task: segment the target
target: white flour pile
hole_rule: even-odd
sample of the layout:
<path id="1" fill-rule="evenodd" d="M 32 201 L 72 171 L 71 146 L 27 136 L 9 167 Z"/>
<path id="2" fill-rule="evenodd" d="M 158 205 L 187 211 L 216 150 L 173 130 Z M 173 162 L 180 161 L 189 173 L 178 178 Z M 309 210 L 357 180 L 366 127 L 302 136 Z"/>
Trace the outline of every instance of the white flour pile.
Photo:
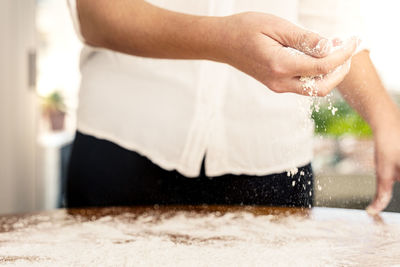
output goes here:
<path id="1" fill-rule="evenodd" d="M 66 215 L 61 211 L 51 216 L 34 216 L 19 220 L 11 219 L 1 221 L 0 238 L 0 265 L 9 266 L 195 266 L 394 266 L 400 262 L 400 221 L 383 224 L 365 223 L 368 219 L 363 211 L 353 211 L 352 217 L 344 210 L 342 215 L 333 210 L 314 209 L 310 219 L 298 216 L 280 217 L 272 215 L 255 215 L 249 212 L 229 212 L 224 214 L 219 212 L 201 214 L 187 211 L 182 211 L 160 214 L 155 210 L 136 216 L 131 213 L 122 213 L 114 217 L 106 216 L 86 219 L 82 217 L 69 215 L 68 220 L 57 220 Z M 1 233 L 5 226 L 14 231 Z M 360 222 L 360 218 L 365 219 L 364 224 Z M 337 217 L 330 217 L 335 213 Z"/>

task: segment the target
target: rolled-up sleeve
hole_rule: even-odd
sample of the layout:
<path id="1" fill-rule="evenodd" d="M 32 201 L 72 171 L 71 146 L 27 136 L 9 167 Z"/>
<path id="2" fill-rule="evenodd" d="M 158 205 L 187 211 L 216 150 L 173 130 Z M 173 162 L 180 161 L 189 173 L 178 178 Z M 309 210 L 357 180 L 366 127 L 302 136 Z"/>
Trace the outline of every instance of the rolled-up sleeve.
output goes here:
<path id="1" fill-rule="evenodd" d="M 337 37 L 343 40 L 351 36 L 356 36 L 361 38 L 362 42 L 358 50 L 359 51 L 366 49 L 369 49 L 366 32 L 365 17 L 363 14 L 363 0 L 299 0 L 299 23 L 306 28 L 316 32 L 327 38 L 333 38 Z"/>
<path id="2" fill-rule="evenodd" d="M 79 39 L 83 42 L 84 42 L 84 39 L 81 33 L 81 32 L 78 13 L 76 0 L 67 0 L 67 2 L 70 13 L 74 27 L 76 33 Z"/>

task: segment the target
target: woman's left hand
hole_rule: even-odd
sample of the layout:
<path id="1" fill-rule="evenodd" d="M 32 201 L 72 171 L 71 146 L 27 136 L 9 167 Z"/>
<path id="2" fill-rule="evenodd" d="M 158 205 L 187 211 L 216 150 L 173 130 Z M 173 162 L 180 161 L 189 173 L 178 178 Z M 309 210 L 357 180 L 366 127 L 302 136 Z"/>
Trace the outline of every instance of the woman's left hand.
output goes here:
<path id="1" fill-rule="evenodd" d="M 377 176 L 376 194 L 374 199 L 370 205 L 366 208 L 368 213 L 374 215 L 385 209 L 391 200 L 392 194 L 393 186 L 396 181 L 400 181 L 400 116 L 394 116 L 391 118 L 382 118 L 383 123 L 382 124 L 375 133 L 374 137 L 375 151 L 376 177 Z"/>

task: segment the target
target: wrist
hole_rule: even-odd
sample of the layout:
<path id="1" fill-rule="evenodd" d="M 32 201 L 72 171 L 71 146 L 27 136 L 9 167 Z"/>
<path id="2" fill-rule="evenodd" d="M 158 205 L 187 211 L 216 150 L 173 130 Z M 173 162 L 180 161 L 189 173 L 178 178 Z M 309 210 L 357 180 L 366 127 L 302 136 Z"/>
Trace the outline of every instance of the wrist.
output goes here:
<path id="1" fill-rule="evenodd" d="M 201 17 L 199 20 L 200 29 L 199 44 L 200 42 L 199 52 L 202 56 L 203 59 L 226 63 L 228 58 L 227 44 L 229 44 L 229 40 L 228 31 L 226 25 L 226 17 Z"/>

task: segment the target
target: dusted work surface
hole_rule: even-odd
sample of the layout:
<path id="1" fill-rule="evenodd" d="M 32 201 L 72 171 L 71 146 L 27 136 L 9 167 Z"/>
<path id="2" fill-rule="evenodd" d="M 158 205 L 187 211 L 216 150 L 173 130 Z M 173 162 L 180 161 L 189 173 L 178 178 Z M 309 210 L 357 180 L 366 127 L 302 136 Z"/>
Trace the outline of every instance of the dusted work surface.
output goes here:
<path id="1" fill-rule="evenodd" d="M 321 208 L 307 210 L 284 208 L 254 207 L 229 207 L 203 206 L 201 207 L 144 207 L 59 210 L 34 214 L 0 217 L 0 265 L 35 266 L 202 266 L 294 266 L 395 266 L 400 263 L 400 214 L 384 213 L 379 217 L 371 218 L 364 211 Z"/>

